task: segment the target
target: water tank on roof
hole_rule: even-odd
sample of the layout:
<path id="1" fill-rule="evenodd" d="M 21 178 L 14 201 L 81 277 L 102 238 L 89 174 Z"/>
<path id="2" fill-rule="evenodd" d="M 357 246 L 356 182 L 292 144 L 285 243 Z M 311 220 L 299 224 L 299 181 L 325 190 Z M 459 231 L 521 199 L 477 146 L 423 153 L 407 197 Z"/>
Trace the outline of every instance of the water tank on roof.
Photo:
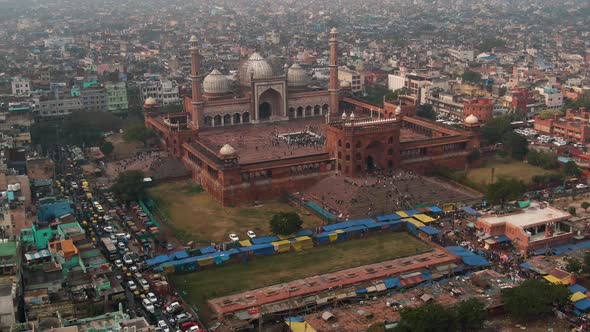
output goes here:
<path id="1" fill-rule="evenodd" d="M 7 190 L 10 191 L 14 191 L 14 186 L 11 184 L 10 183 L 7 187 Z"/>
<path id="2" fill-rule="evenodd" d="M 15 183 L 13 186 L 15 191 L 19 191 L 21 188 L 21 184 L 19 183 Z"/>
<path id="3" fill-rule="evenodd" d="M 4 198 L 6 198 L 7 194 L 7 192 L 6 191 L 2 191 L 1 193 L 1 197 Z"/>

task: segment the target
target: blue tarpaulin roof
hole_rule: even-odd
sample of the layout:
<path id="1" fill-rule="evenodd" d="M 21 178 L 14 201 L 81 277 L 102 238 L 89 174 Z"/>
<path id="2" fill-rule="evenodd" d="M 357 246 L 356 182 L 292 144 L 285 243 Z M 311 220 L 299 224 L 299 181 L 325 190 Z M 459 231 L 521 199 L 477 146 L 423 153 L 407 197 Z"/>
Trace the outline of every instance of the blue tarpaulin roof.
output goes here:
<path id="1" fill-rule="evenodd" d="M 364 294 L 368 293 L 367 289 L 365 288 L 361 288 L 363 289 L 358 289 L 355 291 L 357 295 L 358 294 Z"/>
<path id="2" fill-rule="evenodd" d="M 485 259 L 484 257 L 477 255 L 474 254 L 470 256 L 465 256 L 461 257 L 464 264 L 471 266 L 481 267 L 482 266 L 486 266 L 490 265 L 490 262 Z"/>
<path id="3" fill-rule="evenodd" d="M 419 231 L 421 231 L 429 235 L 436 235 L 440 233 L 441 232 L 437 229 L 433 227 L 429 226 L 424 226 L 419 228 Z"/>
<path id="4" fill-rule="evenodd" d="M 568 290 L 573 293 L 579 292 L 584 293 L 588 292 L 586 291 L 588 290 L 584 287 L 578 284 L 574 284 L 570 286 L 569 285 Z"/>
<path id="5" fill-rule="evenodd" d="M 280 239 L 279 237 L 275 235 L 270 235 L 272 236 L 257 237 L 250 240 L 251 243 L 254 244 L 260 244 L 269 243 L 277 241 L 281 240 Z"/>
<path id="6" fill-rule="evenodd" d="M 266 243 L 262 244 L 257 244 L 249 246 L 239 248 L 238 250 L 241 252 L 243 252 L 254 251 L 271 247 L 274 249 L 274 245 L 270 243 Z"/>
<path id="7" fill-rule="evenodd" d="M 148 260 L 146 260 L 146 263 L 148 266 L 155 265 L 170 261 L 170 258 L 168 254 L 163 254 L 165 255 L 160 255 Z"/>
<path id="8" fill-rule="evenodd" d="M 429 207 L 432 212 L 437 213 L 441 213 L 442 211 L 442 209 L 436 206 L 433 206 Z"/>
<path id="9" fill-rule="evenodd" d="M 177 251 L 171 254 L 171 255 L 173 258 L 178 260 L 188 258 L 189 256 L 189 254 L 184 250 L 180 250 L 182 251 Z"/>
<path id="10" fill-rule="evenodd" d="M 482 216 L 477 211 L 472 208 L 468 206 L 464 206 L 460 208 L 467 213 L 474 216 Z"/>
<path id="11" fill-rule="evenodd" d="M 528 263 L 523 263 L 519 265 L 521 266 L 521 267 L 525 269 L 532 269 L 532 266 Z"/>
<path id="12" fill-rule="evenodd" d="M 327 232 L 332 231 L 339 229 L 344 229 L 356 226 L 359 226 L 375 224 L 377 222 L 374 220 L 369 218 L 365 218 L 363 219 L 358 219 L 341 222 L 323 226 L 322 229 Z"/>
<path id="13" fill-rule="evenodd" d="M 295 233 L 295 237 L 308 236 L 309 236 L 313 235 L 313 231 L 309 229 L 303 229 Z"/>
<path id="14" fill-rule="evenodd" d="M 213 253 L 217 251 L 213 246 L 207 246 L 209 247 L 204 247 L 199 249 L 199 250 L 201 254 L 206 254 Z"/>
<path id="15" fill-rule="evenodd" d="M 388 278 L 383 281 L 387 289 L 391 289 L 399 287 L 401 285 L 400 281 L 398 277 L 390 277 L 392 278 Z"/>
<path id="16" fill-rule="evenodd" d="M 409 217 L 413 216 L 413 215 L 421 213 L 417 210 L 413 209 L 404 211 Z"/>
<path id="17" fill-rule="evenodd" d="M 585 311 L 590 308 L 590 299 L 584 299 L 574 303 L 574 305 L 578 310 Z"/>
<path id="18" fill-rule="evenodd" d="M 402 219 L 400 218 L 402 217 L 394 213 L 393 214 L 389 214 L 375 217 L 380 221 L 389 221 Z"/>
<path id="19" fill-rule="evenodd" d="M 226 256 L 228 256 L 239 253 L 239 250 L 237 249 L 229 249 L 229 250 L 218 252 L 208 254 L 197 256 L 196 255 L 196 259 L 203 259 L 211 257 Z"/>

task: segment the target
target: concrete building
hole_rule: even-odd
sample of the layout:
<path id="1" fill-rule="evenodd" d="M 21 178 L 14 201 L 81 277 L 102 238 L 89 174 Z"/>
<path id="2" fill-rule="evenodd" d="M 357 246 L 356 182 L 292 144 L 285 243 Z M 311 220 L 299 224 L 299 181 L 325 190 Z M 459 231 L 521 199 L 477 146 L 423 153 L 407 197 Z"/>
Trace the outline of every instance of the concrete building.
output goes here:
<path id="1" fill-rule="evenodd" d="M 473 50 L 455 49 L 448 49 L 449 54 L 453 57 L 459 60 L 472 61 L 474 61 L 474 52 Z"/>
<path id="2" fill-rule="evenodd" d="M 173 104 L 177 104 L 181 102 L 178 85 L 174 81 L 157 79 L 153 80 L 143 81 L 138 83 L 139 87 L 140 97 L 143 104 L 149 98 L 154 98 L 160 105 L 165 106 Z"/>
<path id="3" fill-rule="evenodd" d="M 540 87 L 535 89 L 543 98 L 545 103 L 545 107 L 549 109 L 557 109 L 563 107 L 563 94 L 557 89 L 549 87 Z"/>
<path id="4" fill-rule="evenodd" d="M 590 112 L 585 108 L 581 108 L 577 110 L 567 109 L 565 117 L 561 118 L 557 115 L 555 115 L 551 118 L 547 119 L 543 119 L 539 116 L 535 117 L 534 129 L 542 133 L 550 135 L 557 136 L 582 144 L 590 143 Z"/>
<path id="5" fill-rule="evenodd" d="M 473 115 L 477 117 L 482 124 L 488 121 L 493 118 L 494 105 L 493 101 L 489 99 L 485 98 L 476 98 L 478 99 L 468 100 L 464 102 L 464 116 L 466 117 L 470 115 Z"/>
<path id="6" fill-rule="evenodd" d="M 388 77 L 388 89 L 392 91 L 396 91 L 401 89 L 405 87 L 405 76 L 404 76 L 400 74 L 389 74 Z"/>
<path id="7" fill-rule="evenodd" d="M 105 89 L 101 87 L 91 87 L 93 88 L 81 89 L 80 95 L 82 102 L 83 109 L 86 111 L 99 111 L 97 112 L 107 111 L 107 97 Z"/>
<path id="8" fill-rule="evenodd" d="M 110 82 L 105 84 L 106 95 L 107 105 L 107 110 L 110 112 L 117 112 L 124 111 L 128 109 L 128 101 L 126 83 L 122 82 L 114 83 Z"/>
<path id="9" fill-rule="evenodd" d="M 350 83 L 351 90 L 353 93 L 360 92 L 364 90 L 364 73 L 358 71 L 352 70 L 345 66 L 340 66 L 338 69 L 338 73 L 339 83 L 348 82 Z"/>
<path id="10" fill-rule="evenodd" d="M 19 78 L 13 78 L 12 83 L 11 81 L 12 94 L 15 95 L 28 95 L 30 94 L 31 84 L 30 80 L 17 77 Z"/>
<path id="11" fill-rule="evenodd" d="M 79 97 L 71 97 L 65 98 L 57 96 L 57 98 L 41 99 L 38 104 L 35 114 L 40 117 L 56 117 L 69 115 L 74 112 L 83 110 L 82 99 Z"/>
<path id="12" fill-rule="evenodd" d="M 502 215 L 484 216 L 478 218 L 476 227 L 485 232 L 486 235 L 495 236 L 504 235 L 508 237 L 516 247 L 523 250 L 536 249 L 557 245 L 569 242 L 574 235 L 571 226 L 567 221 L 571 218 L 570 214 L 542 203 L 533 202 L 530 206 L 515 213 Z"/>

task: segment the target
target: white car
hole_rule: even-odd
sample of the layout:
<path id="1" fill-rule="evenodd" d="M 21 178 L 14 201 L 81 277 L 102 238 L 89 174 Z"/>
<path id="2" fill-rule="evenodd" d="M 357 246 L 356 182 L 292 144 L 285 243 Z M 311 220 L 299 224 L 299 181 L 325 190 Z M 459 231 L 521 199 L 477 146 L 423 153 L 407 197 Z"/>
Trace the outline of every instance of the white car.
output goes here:
<path id="1" fill-rule="evenodd" d="M 575 188 L 579 189 L 583 189 L 587 188 L 587 185 L 582 183 L 579 184 L 575 186 L 577 187 Z"/>
<path id="2" fill-rule="evenodd" d="M 251 230 L 247 231 L 247 236 L 251 239 L 255 238 L 256 236 L 255 232 Z"/>
<path id="3" fill-rule="evenodd" d="M 136 284 L 132 281 L 128 281 L 127 285 L 130 291 L 134 291 L 138 289 L 137 288 Z"/>
<path id="4" fill-rule="evenodd" d="M 125 249 L 126 247 L 125 243 L 123 242 L 118 242 L 117 245 L 119 248 L 120 249 Z"/>
<path id="5" fill-rule="evenodd" d="M 229 234 L 229 236 L 230 240 L 236 242 L 234 241 L 239 241 L 239 236 L 238 238 L 237 234 L 233 233 L 231 234 Z"/>
<path id="6" fill-rule="evenodd" d="M 149 292 L 146 297 L 147 297 L 147 298 L 151 303 L 155 305 L 156 304 L 158 300 L 154 293 L 150 292 Z"/>
<path id="7" fill-rule="evenodd" d="M 138 281 L 141 286 L 145 291 L 149 290 L 149 283 L 144 279 L 139 279 Z"/>
<path id="8" fill-rule="evenodd" d="M 157 325 L 161 330 L 161 331 L 165 332 L 169 332 L 169 328 L 167 324 L 164 320 L 159 320 L 157 324 Z"/>
<path id="9" fill-rule="evenodd" d="M 200 331 L 200 329 L 198 325 L 195 325 L 191 326 L 188 330 L 187 328 L 186 332 L 193 332 Z"/>
<path id="10" fill-rule="evenodd" d="M 142 305 L 148 312 L 153 313 L 155 312 L 155 308 L 153 304 L 147 299 L 143 299 L 142 301 Z"/>
<path id="11" fill-rule="evenodd" d="M 123 264 L 121 260 L 117 259 L 114 263 L 117 268 L 122 268 L 123 266 Z"/>
<path id="12" fill-rule="evenodd" d="M 105 226 L 107 227 L 104 227 L 104 231 L 108 233 L 113 233 L 114 231 L 113 227 L 109 226 Z"/>
<path id="13" fill-rule="evenodd" d="M 133 263 L 133 261 L 129 255 L 124 255 L 123 258 L 123 262 L 128 265 L 134 264 Z"/>
<path id="14" fill-rule="evenodd" d="M 173 302 L 167 306 L 165 310 L 169 314 L 173 313 L 180 309 L 181 307 L 179 303 L 180 302 Z"/>

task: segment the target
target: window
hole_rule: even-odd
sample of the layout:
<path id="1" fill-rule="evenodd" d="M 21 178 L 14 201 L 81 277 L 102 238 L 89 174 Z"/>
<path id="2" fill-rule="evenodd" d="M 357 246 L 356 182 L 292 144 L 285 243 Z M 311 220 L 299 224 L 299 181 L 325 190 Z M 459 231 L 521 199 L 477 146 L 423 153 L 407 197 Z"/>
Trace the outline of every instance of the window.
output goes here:
<path id="1" fill-rule="evenodd" d="M 343 158 L 341 156 L 341 152 L 338 152 L 338 159 L 339 159 Z"/>
<path id="2" fill-rule="evenodd" d="M 338 140 L 338 146 L 341 147 L 342 145 L 342 144 L 341 140 Z"/>
<path id="3" fill-rule="evenodd" d="M 362 158 L 362 157 L 361 153 L 356 153 L 356 160 L 361 160 Z"/>
<path id="4" fill-rule="evenodd" d="M 357 141 L 356 146 L 356 148 L 360 148 L 361 146 L 361 141 Z"/>
<path id="5" fill-rule="evenodd" d="M 389 156 L 393 155 L 393 149 L 389 149 L 388 151 L 388 155 L 391 155 Z"/>
<path id="6" fill-rule="evenodd" d="M 346 155 L 346 160 L 349 161 L 350 159 L 350 155 Z"/>
<path id="7" fill-rule="evenodd" d="M 346 148 L 349 149 L 350 149 L 351 146 L 350 143 L 347 142 L 346 144 Z"/>

